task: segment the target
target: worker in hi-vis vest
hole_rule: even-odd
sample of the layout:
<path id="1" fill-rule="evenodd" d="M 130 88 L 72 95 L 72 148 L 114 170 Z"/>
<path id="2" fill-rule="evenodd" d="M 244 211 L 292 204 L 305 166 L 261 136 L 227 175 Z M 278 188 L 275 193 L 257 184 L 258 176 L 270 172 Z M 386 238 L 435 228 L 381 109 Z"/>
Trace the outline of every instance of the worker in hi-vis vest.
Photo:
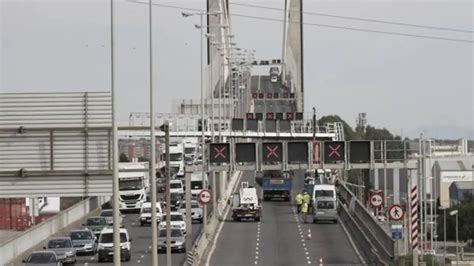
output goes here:
<path id="1" fill-rule="evenodd" d="M 295 200 L 296 202 L 297 209 L 297 213 L 300 213 L 301 211 L 301 207 L 303 203 L 303 195 L 300 193 L 299 192 L 296 196 Z"/>

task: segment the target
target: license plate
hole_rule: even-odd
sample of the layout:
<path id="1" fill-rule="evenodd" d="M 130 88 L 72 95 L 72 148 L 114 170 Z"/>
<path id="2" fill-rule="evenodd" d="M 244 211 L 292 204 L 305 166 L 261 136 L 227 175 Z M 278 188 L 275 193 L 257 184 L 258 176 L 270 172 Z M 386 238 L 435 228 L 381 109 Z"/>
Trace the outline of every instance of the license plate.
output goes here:
<path id="1" fill-rule="evenodd" d="M 245 214 L 246 217 L 250 217 L 254 215 L 251 214 Z"/>
<path id="2" fill-rule="evenodd" d="M 316 214 L 324 215 L 323 214 L 325 213 L 323 212 L 318 212 Z"/>
<path id="3" fill-rule="evenodd" d="M 113 255 L 113 252 L 108 252 L 108 255 Z"/>

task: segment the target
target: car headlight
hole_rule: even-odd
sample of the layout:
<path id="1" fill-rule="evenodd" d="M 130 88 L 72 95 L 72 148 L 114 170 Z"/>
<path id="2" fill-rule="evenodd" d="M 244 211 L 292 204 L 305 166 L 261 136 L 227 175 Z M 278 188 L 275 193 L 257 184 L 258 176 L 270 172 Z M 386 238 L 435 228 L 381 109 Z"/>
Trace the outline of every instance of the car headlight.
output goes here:
<path id="1" fill-rule="evenodd" d="M 65 256 L 73 256 L 74 254 L 74 252 L 73 251 L 69 251 L 65 253 Z"/>
<path id="2" fill-rule="evenodd" d="M 185 242 L 177 241 L 174 243 L 179 246 L 183 245 L 184 243 Z"/>
<path id="3" fill-rule="evenodd" d="M 105 246 L 101 244 L 99 244 L 98 247 L 98 249 L 105 249 Z"/>
<path id="4" fill-rule="evenodd" d="M 181 224 L 181 228 L 185 228 L 185 224 Z"/>
<path id="5" fill-rule="evenodd" d="M 122 249 L 130 249 L 130 244 L 128 243 L 122 243 L 121 246 Z"/>
<path id="6" fill-rule="evenodd" d="M 90 244 L 85 244 L 84 247 L 87 248 L 92 248 L 93 246 L 93 244 L 89 243 Z"/>

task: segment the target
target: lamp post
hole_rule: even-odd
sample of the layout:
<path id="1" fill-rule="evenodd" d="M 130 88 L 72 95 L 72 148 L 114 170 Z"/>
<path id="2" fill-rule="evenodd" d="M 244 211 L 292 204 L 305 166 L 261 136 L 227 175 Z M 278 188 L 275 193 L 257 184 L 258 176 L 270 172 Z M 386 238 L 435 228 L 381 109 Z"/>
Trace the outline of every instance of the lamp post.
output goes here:
<path id="1" fill-rule="evenodd" d="M 313 141 L 315 140 L 316 132 L 316 109 L 315 107 L 311 108 L 313 109 Z"/>
<path id="2" fill-rule="evenodd" d="M 459 263 L 459 252 L 458 233 L 458 210 L 454 210 L 449 213 L 451 217 L 452 216 L 456 216 L 456 265 L 460 264 Z"/>
<path id="3" fill-rule="evenodd" d="M 165 122 L 161 127 L 160 125 L 160 130 L 165 131 L 165 152 L 166 156 L 165 160 L 166 160 L 165 166 L 166 184 L 166 224 L 166 241 L 167 245 L 166 250 L 166 258 L 167 266 L 172 266 L 171 245 L 171 221 L 170 217 L 171 209 L 170 183 L 171 176 L 170 173 L 170 143 L 169 126 L 169 122 L 165 120 Z M 156 208 L 152 203 L 152 207 Z M 151 247 L 156 248 L 157 247 Z"/>
<path id="4" fill-rule="evenodd" d="M 444 214 L 443 230 L 444 238 L 443 236 L 444 242 L 444 246 L 443 244 L 444 249 L 443 254 L 443 261 L 447 260 L 446 259 L 446 210 L 447 208 L 443 206 L 441 206 L 440 205 L 439 210 L 443 210 Z"/>

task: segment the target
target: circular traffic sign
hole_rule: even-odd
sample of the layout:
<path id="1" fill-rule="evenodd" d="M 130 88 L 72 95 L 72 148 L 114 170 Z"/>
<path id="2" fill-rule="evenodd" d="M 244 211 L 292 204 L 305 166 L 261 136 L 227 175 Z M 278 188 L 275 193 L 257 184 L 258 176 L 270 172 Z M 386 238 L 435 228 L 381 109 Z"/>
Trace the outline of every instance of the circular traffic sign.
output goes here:
<path id="1" fill-rule="evenodd" d="M 370 203 L 373 207 L 377 208 L 382 206 L 383 202 L 383 198 L 381 194 L 372 194 L 370 197 Z"/>
<path id="2" fill-rule="evenodd" d="M 205 190 L 201 190 L 198 195 L 198 198 L 202 205 L 203 204 L 208 204 L 211 200 L 211 192 L 209 190 L 203 189 Z"/>
<path id="3" fill-rule="evenodd" d="M 391 220 L 393 220 L 398 221 L 402 219 L 404 215 L 404 211 L 402 207 L 399 205 L 392 205 L 389 209 L 389 216 Z"/>

